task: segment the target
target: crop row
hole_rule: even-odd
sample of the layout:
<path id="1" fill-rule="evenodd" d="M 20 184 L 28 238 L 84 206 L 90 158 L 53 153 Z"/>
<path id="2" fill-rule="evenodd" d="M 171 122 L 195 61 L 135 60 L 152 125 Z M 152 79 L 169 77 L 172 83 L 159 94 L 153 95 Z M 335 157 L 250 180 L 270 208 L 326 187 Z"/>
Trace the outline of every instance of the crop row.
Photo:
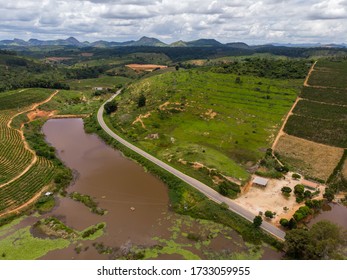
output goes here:
<path id="1" fill-rule="evenodd" d="M 327 120 L 311 118 L 310 116 L 291 115 L 284 129 L 286 133 L 315 142 L 324 144 L 343 148 L 347 147 L 347 122 L 338 120 Z"/>
<path id="2" fill-rule="evenodd" d="M 53 164 L 49 161 L 43 158 L 39 157 L 38 160 L 32 168 L 26 173 L 17 180 L 1 188 L 0 189 L 0 212 L 3 212 L 5 210 L 9 210 L 14 209 L 24 204 L 29 201 L 46 186 L 50 184 L 53 178 L 54 174 L 54 168 Z"/>
<path id="3" fill-rule="evenodd" d="M 314 101 L 340 105 L 347 105 L 347 90 L 341 89 L 330 89 L 322 88 L 304 87 L 302 91 L 301 96 L 302 98 L 307 99 Z"/>
<path id="4" fill-rule="evenodd" d="M 311 118 L 336 121 L 347 121 L 347 109 L 346 107 L 327 104 L 325 104 L 314 102 L 307 100 L 300 100 L 296 106 L 293 111 L 294 114 L 302 116 L 306 116 Z"/>
<path id="5" fill-rule="evenodd" d="M 347 89 L 347 81 L 346 77 L 347 69 L 347 59 L 342 59 L 338 61 L 321 60 L 316 64 L 315 69 L 310 77 L 309 82 L 310 85 L 319 86 L 339 88 Z"/>
<path id="6" fill-rule="evenodd" d="M 22 172 L 30 163 L 32 159 L 32 155 L 24 146 L 23 141 L 19 132 L 11 128 L 7 128 L 7 123 L 9 119 L 8 115 L 11 114 L 8 112 L 1 112 L 0 114 L 2 123 L 0 123 L 0 140 L 1 138 L 0 147 L 0 184 L 4 183 L 8 181 L 14 177 Z M 3 117 L 5 113 L 7 116 Z"/>
<path id="7" fill-rule="evenodd" d="M 49 89 L 28 89 L 26 90 L 11 91 L 9 92 L 0 94 L 0 110 L 12 110 L 17 109 L 17 110 L 33 104 L 44 100 L 49 97 L 53 90 Z"/>

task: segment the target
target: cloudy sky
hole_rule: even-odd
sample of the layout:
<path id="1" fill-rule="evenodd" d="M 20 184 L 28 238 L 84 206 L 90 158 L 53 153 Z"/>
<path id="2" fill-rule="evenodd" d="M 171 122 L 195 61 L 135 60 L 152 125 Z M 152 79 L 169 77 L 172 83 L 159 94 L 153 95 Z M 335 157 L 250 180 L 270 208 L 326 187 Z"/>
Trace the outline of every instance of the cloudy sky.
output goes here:
<path id="1" fill-rule="evenodd" d="M 13 1 L 5 0 L 0 0 L 0 39 L 8 39 L 19 38 L 27 40 L 31 38 L 44 39 L 55 39 L 73 36 L 80 40 L 95 41 L 101 39 L 109 41 L 122 41 L 139 38 L 144 35 L 157 38 L 169 43 L 179 40 L 192 40 L 200 38 L 214 38 L 224 43 L 229 42 L 242 41 L 251 44 L 278 42 L 283 43 L 347 43 L 347 0 L 290 0 L 286 1 L 265 0 L 261 1 L 245 0 L 17 0 Z"/>

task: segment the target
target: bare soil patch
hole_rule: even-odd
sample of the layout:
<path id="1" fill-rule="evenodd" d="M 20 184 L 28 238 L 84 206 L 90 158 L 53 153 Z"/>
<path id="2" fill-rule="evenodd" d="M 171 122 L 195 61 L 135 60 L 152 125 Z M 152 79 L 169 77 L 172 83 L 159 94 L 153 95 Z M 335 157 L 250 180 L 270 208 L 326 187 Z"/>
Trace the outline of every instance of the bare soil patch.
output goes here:
<path id="1" fill-rule="evenodd" d="M 125 65 L 133 70 L 138 71 L 146 71 L 151 72 L 155 70 L 156 69 L 164 69 L 169 67 L 164 65 L 148 64 L 127 64 L 129 65 Z"/>
<path id="2" fill-rule="evenodd" d="M 269 210 L 276 213 L 275 218 L 270 221 L 279 227 L 279 220 L 282 218 L 291 218 L 292 216 L 298 208 L 304 205 L 304 203 L 296 204 L 296 198 L 292 191 L 290 197 L 286 197 L 282 194 L 281 189 L 286 186 L 292 188 L 293 191 L 296 185 L 301 183 L 306 179 L 296 180 L 291 178 L 292 174 L 290 171 L 285 177 L 285 179 L 278 180 L 276 179 L 270 179 L 268 185 L 265 187 L 257 187 L 251 184 L 247 185 L 248 191 L 243 193 L 240 197 L 235 200 L 238 204 L 243 206 L 256 215 L 260 212 L 265 213 L 265 211 Z M 321 199 L 324 192 L 325 186 L 318 183 L 319 186 L 320 194 L 313 199 Z"/>
<path id="3" fill-rule="evenodd" d="M 30 122 L 31 121 L 32 121 L 37 118 L 50 117 L 51 117 L 57 112 L 55 111 L 44 111 L 36 109 L 35 111 L 32 111 L 27 114 L 27 116 Z"/>
<path id="4" fill-rule="evenodd" d="M 206 113 L 205 111 L 205 116 L 209 118 L 210 119 L 214 119 L 217 115 L 218 114 L 211 109 L 209 109 Z"/>
<path id="5" fill-rule="evenodd" d="M 148 114 L 142 115 L 142 114 L 138 116 L 132 124 L 134 125 L 135 124 L 138 122 L 140 122 L 142 127 L 145 128 L 146 128 L 146 127 L 142 119 L 147 118 L 151 116 L 151 112 L 146 113 Z"/>
<path id="6" fill-rule="evenodd" d="M 69 57 L 47 57 L 45 60 L 49 62 L 58 62 L 67 60 L 71 60 L 73 58 Z"/>
<path id="7" fill-rule="evenodd" d="M 326 180 L 331 174 L 341 158 L 343 153 L 343 149 L 329 146 L 302 139 L 291 135 L 284 134 L 280 138 L 274 150 L 279 153 L 283 161 L 297 168 L 297 171 L 311 177 L 318 178 L 324 180 Z"/>

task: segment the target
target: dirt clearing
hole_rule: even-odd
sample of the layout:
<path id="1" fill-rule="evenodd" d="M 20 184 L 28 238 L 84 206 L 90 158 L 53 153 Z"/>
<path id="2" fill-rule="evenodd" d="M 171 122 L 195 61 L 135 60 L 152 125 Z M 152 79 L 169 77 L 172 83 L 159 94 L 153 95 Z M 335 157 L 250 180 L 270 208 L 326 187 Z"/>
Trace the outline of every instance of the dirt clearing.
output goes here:
<path id="1" fill-rule="evenodd" d="M 341 158 L 344 150 L 341 148 L 337 148 L 321 144 L 306 140 L 290 135 L 284 134 L 279 140 L 274 151 L 279 152 L 281 161 L 283 161 L 296 168 L 298 172 L 311 177 L 325 180 L 329 177 Z"/>
<path id="2" fill-rule="evenodd" d="M 250 184 L 248 192 L 243 194 L 243 195 L 234 201 L 246 208 L 250 211 L 256 215 L 260 212 L 264 213 L 268 210 L 276 213 L 275 218 L 270 221 L 279 226 L 279 220 L 282 218 L 290 218 L 299 207 L 304 205 L 304 203 L 300 204 L 296 203 L 296 198 L 292 191 L 290 197 L 286 197 L 282 194 L 281 189 L 286 186 L 291 188 L 293 190 L 296 185 L 302 183 L 305 179 L 299 180 L 295 180 L 291 178 L 292 174 L 290 171 L 285 177 L 285 179 L 280 180 L 274 179 L 270 179 L 268 185 L 265 187 L 258 187 Z M 322 199 L 322 194 L 324 193 L 325 185 L 319 185 L 320 194 L 313 199 Z"/>
<path id="3" fill-rule="evenodd" d="M 169 67 L 164 65 L 146 64 L 127 64 L 129 65 L 125 65 L 133 70 L 138 71 L 146 71 L 151 72 L 155 70 L 156 69 L 164 69 Z"/>

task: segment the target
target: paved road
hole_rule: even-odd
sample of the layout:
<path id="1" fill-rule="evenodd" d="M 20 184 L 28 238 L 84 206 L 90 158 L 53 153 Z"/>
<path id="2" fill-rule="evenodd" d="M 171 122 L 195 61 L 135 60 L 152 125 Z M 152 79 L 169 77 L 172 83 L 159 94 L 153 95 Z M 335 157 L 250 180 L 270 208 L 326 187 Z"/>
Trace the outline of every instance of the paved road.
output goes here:
<path id="1" fill-rule="evenodd" d="M 248 220 L 253 222 L 255 215 L 246 209 L 236 203 L 232 200 L 223 196 L 208 186 L 197 180 L 189 176 L 188 176 L 174 168 L 156 158 L 135 146 L 131 144 L 116 134 L 108 127 L 104 121 L 103 117 L 104 107 L 105 103 L 113 99 L 121 93 L 121 89 L 100 107 L 97 116 L 98 121 L 103 130 L 116 140 L 121 143 L 125 146 L 151 161 L 154 163 L 182 180 L 198 190 L 209 198 L 217 203 L 221 203 L 223 202 L 228 205 L 230 210 L 238 214 Z M 284 241 L 285 232 L 265 221 L 262 222 L 261 228 L 279 239 Z"/>

